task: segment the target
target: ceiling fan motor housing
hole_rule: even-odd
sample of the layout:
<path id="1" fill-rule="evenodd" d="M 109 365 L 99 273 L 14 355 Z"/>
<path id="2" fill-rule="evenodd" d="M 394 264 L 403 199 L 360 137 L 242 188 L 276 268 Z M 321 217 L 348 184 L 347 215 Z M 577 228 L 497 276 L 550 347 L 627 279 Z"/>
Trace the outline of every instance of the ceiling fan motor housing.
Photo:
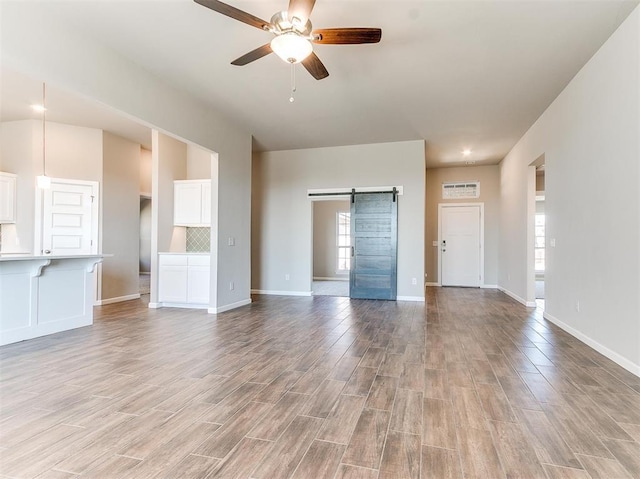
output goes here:
<path id="1" fill-rule="evenodd" d="M 288 11 L 280 11 L 272 16 L 270 23 L 272 28 L 271 30 L 274 34 L 278 35 L 286 33 L 293 33 L 311 39 L 312 25 L 309 19 L 304 24 L 298 17 L 288 18 Z"/>

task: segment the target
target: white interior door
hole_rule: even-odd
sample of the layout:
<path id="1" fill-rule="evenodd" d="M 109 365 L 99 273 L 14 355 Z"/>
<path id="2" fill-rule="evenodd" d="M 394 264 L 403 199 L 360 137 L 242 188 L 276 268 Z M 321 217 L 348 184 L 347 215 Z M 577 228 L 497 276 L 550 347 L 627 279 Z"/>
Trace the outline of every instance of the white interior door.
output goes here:
<path id="1" fill-rule="evenodd" d="M 441 271 L 441 285 L 446 286 L 454 286 L 477 287 L 481 286 L 481 276 L 482 272 L 481 265 L 482 254 L 481 221 L 481 205 L 463 206 L 440 205 L 440 238 L 439 242 Z"/>
<path id="2" fill-rule="evenodd" d="M 98 182 L 52 179 L 51 188 L 42 191 L 42 254 L 67 255 L 92 254 L 97 253 Z"/>

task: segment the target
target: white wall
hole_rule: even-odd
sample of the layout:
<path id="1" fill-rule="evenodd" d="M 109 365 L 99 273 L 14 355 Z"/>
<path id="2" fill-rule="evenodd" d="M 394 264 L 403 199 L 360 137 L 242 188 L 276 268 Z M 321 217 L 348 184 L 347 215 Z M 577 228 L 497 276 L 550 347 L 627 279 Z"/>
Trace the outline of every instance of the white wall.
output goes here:
<path id="1" fill-rule="evenodd" d="M 438 270 L 438 247 L 432 246 L 433 242 L 438 240 L 438 203 L 484 203 L 484 285 L 493 286 L 498 285 L 498 249 L 500 214 L 500 170 L 497 166 L 478 166 L 443 168 L 429 168 L 426 172 L 426 224 L 425 241 L 426 249 L 425 256 L 426 260 L 425 271 L 427 275 L 427 283 L 439 283 Z M 442 184 L 446 182 L 462 182 L 465 181 L 480 181 L 480 197 L 476 199 L 468 199 L 454 200 L 442 198 Z"/>
<path id="2" fill-rule="evenodd" d="M 34 244 L 35 214 L 35 177 L 42 174 L 42 122 L 35 120 L 0 123 L 0 135 L 2 155 L 0 170 L 18 175 L 17 184 L 18 191 L 17 220 L 14 226 L 3 227 L 3 251 L 17 251 L 33 253 Z M 73 126 L 51 122 L 46 123 L 46 172 L 49 177 L 102 182 L 103 155 L 102 130 Z"/>
<path id="3" fill-rule="evenodd" d="M 350 212 L 350 204 L 349 200 L 322 200 L 324 201 L 313 201 L 313 269 L 312 273 L 314 278 L 327 278 L 348 279 L 348 272 L 343 272 L 339 273 L 337 270 L 337 212 Z"/>
<path id="4" fill-rule="evenodd" d="M 103 260 L 102 267 L 102 301 L 117 298 L 130 297 L 139 294 L 140 199 L 139 195 L 140 179 L 140 145 L 104 131 L 103 136 L 103 181 L 102 185 L 103 211 L 101 226 L 102 230 L 102 251 L 114 255 Z"/>
<path id="5" fill-rule="evenodd" d="M 2 225 L 2 252 L 33 252 L 34 240 L 35 184 L 35 177 L 42 173 L 42 151 L 40 142 L 40 150 L 36 152 L 36 146 L 33 139 L 36 133 L 37 121 L 26 120 L 0 123 L 0 171 L 16 174 L 17 178 L 16 193 L 17 197 L 16 218 L 16 223 Z"/>
<path id="6" fill-rule="evenodd" d="M 307 196 L 308 189 L 378 186 L 404 186 L 404 195 L 399 197 L 398 212 L 398 297 L 423 298 L 424 258 L 425 146 L 423 141 L 404 142 L 270 152 L 255 155 L 253 166 L 254 183 L 252 217 L 252 287 L 257 290 L 307 293 L 311 291 L 312 263 L 312 205 Z M 411 285 L 411 278 L 417 278 L 417 285 Z M 290 274 L 290 281 L 285 281 L 285 274 Z"/>
<path id="7" fill-rule="evenodd" d="M 190 144 L 187 144 L 187 175 L 185 179 L 207 179 L 211 178 L 211 152 Z"/>
<path id="8" fill-rule="evenodd" d="M 140 195 L 151 197 L 152 187 L 151 189 L 152 177 L 152 154 L 150 150 L 140 147 L 140 156 L 139 163 L 140 167 L 139 171 L 140 183 Z"/>
<path id="9" fill-rule="evenodd" d="M 219 285 L 215 309 L 250 301 L 250 273 L 251 138 L 250 133 L 216 112 L 204 102 L 172 87 L 124 57 L 68 28 L 63 28 L 53 23 L 39 10 L 37 2 L 3 2 L 0 20 L 1 63 L 10 68 L 46 82 L 93 99 L 140 120 L 144 123 L 183 138 L 219 154 L 219 200 L 212 197 L 212 206 L 219 209 L 218 234 L 220 251 L 217 270 Z M 226 239 L 230 236 L 237 238 L 233 250 L 226 250 Z M 228 291 L 229 280 L 235 281 L 235 291 Z"/>
<path id="10" fill-rule="evenodd" d="M 529 165 L 541 155 L 545 154 L 545 209 L 547 217 L 547 244 L 554 238 L 557 246 L 547 248 L 546 283 L 546 316 L 627 368 L 640 374 L 640 189 L 638 185 L 640 176 L 640 8 L 636 9 L 575 77 L 501 163 L 501 207 L 499 284 L 514 295 L 530 301 L 534 300 L 533 267 L 528 260 L 528 236 L 533 237 L 533 209 L 531 194 L 535 184 Z"/>

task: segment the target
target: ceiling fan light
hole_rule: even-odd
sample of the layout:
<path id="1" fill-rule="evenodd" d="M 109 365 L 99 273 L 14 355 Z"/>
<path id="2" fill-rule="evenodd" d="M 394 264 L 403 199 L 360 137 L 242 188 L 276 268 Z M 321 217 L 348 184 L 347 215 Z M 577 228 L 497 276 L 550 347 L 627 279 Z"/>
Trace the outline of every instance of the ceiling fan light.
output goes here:
<path id="1" fill-rule="evenodd" d="M 283 61 L 290 63 L 299 63 L 309 56 L 313 50 L 311 43 L 305 38 L 300 36 L 295 33 L 287 33 L 276 36 L 270 43 L 271 48 Z"/>

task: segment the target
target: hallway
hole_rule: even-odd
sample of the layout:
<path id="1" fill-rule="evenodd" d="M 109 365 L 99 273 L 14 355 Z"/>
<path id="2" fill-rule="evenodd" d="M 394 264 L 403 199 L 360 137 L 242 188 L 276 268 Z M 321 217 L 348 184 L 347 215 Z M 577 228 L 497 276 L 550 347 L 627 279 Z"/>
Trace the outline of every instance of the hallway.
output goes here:
<path id="1" fill-rule="evenodd" d="M 143 299 L 98 307 L 94 326 L 0 348 L 1 372 L 0 475 L 11 477 L 111 477 L 364 478 L 524 477 L 529 478 L 640 477 L 640 380 L 545 320 L 537 310 L 527 309 L 496 290 L 427 288 L 427 303 L 363 301 L 332 297 L 255 296 L 252 305 L 215 316 L 199 310 L 148 309 Z"/>

